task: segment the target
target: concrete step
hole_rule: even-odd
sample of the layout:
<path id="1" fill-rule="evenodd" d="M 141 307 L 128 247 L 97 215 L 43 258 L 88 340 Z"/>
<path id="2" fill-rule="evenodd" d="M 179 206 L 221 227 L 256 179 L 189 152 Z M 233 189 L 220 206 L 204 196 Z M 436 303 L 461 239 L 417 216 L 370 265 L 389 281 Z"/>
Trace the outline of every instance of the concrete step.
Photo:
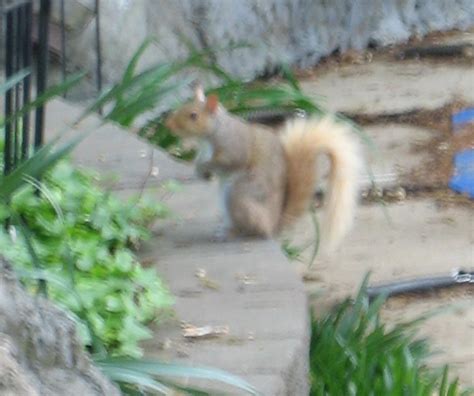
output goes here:
<path id="1" fill-rule="evenodd" d="M 428 153 L 416 149 L 417 145 L 426 143 L 436 135 L 436 131 L 404 124 L 379 124 L 364 128 L 364 131 L 371 140 L 373 147 L 365 146 L 365 156 L 371 168 L 376 184 L 380 187 L 404 186 L 413 184 L 411 174 L 421 167 L 429 158 Z M 371 186 L 371 180 L 368 174 L 362 174 L 362 188 L 366 188 Z"/>
<path id="2" fill-rule="evenodd" d="M 300 82 L 305 93 L 314 97 L 316 101 L 323 103 L 329 110 L 351 114 L 375 115 L 401 113 L 418 109 L 432 110 L 441 107 L 454 99 L 462 99 L 474 104 L 474 68 L 470 65 L 439 63 L 424 61 L 389 61 L 384 59 L 358 65 L 347 64 L 322 71 L 318 76 Z"/>

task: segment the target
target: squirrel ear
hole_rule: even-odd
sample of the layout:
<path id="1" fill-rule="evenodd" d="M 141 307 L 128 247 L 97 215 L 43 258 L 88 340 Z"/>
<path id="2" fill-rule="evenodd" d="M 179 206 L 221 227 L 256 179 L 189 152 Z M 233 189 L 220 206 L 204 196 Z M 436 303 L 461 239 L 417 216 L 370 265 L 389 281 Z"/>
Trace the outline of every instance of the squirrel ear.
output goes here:
<path id="1" fill-rule="evenodd" d="M 201 84 L 198 83 L 195 87 L 194 90 L 194 96 L 196 101 L 204 103 L 206 98 L 205 95 L 204 90 Z"/>
<path id="2" fill-rule="evenodd" d="M 215 113 L 217 109 L 218 105 L 218 96 L 214 94 L 212 94 L 207 97 L 206 105 L 206 109 L 211 113 Z"/>

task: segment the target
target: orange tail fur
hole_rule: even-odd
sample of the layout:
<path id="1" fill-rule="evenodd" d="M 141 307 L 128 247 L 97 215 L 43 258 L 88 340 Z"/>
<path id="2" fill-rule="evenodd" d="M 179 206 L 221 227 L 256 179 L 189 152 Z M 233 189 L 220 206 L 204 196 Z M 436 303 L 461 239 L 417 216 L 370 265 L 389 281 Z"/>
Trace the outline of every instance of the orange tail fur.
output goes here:
<path id="1" fill-rule="evenodd" d="M 308 209 L 314 193 L 317 178 L 316 165 L 317 155 L 321 153 L 327 154 L 331 161 L 331 167 L 329 179 L 329 190 L 325 200 L 325 211 L 321 229 L 321 239 L 325 248 L 330 251 L 335 248 L 351 226 L 357 201 L 359 171 L 362 164 L 362 158 L 358 141 L 348 125 L 336 122 L 331 116 L 320 119 L 315 118 L 307 120 L 301 119 L 290 121 L 287 125 L 282 137 L 282 141 L 287 157 L 288 177 L 286 203 L 282 217 L 282 225 L 288 224 L 300 217 Z"/>

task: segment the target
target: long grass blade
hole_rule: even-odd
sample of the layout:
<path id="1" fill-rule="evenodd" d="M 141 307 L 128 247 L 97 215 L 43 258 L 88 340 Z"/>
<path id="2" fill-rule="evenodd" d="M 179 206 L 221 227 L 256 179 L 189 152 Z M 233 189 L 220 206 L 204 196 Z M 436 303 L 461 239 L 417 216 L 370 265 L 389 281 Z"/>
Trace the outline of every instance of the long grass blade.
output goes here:
<path id="1" fill-rule="evenodd" d="M 170 388 L 162 384 L 158 381 L 154 379 L 150 376 L 142 372 L 138 372 L 134 370 L 129 369 L 120 367 L 115 367 L 105 366 L 98 363 L 98 367 L 112 380 L 118 382 L 123 382 L 134 385 L 139 388 L 144 388 L 150 391 L 157 392 L 162 395 L 169 396 L 175 395 L 174 391 Z"/>
<path id="2" fill-rule="evenodd" d="M 48 186 L 44 183 L 40 182 L 39 180 L 35 179 L 28 175 L 25 175 L 24 178 L 26 183 L 31 185 L 45 197 L 55 211 L 57 217 L 64 223 L 64 215 L 62 210 L 56 199 L 54 197 L 51 191 Z"/>
<path id="3" fill-rule="evenodd" d="M 183 366 L 183 365 L 163 363 L 158 361 L 148 360 L 134 360 L 118 358 L 109 358 L 95 362 L 101 367 L 118 367 L 143 372 L 154 376 L 203 379 L 222 382 L 229 385 L 236 387 L 253 395 L 259 394 L 254 387 L 238 377 L 217 369 L 210 368 Z"/>
<path id="4" fill-rule="evenodd" d="M 314 234 L 314 244 L 308 266 L 310 268 L 312 268 L 320 247 L 320 228 L 319 224 L 314 208 L 311 208 L 310 212 L 313 226 Z"/>
<path id="5" fill-rule="evenodd" d="M 142 56 L 145 51 L 149 46 L 151 44 L 152 40 L 151 38 L 146 38 L 138 48 L 132 57 L 127 66 L 124 73 L 122 80 L 122 82 L 126 82 L 131 80 L 135 72 L 136 68 L 141 56 Z"/>
<path id="6" fill-rule="evenodd" d="M 8 80 L 0 84 L 0 95 L 3 95 L 4 93 L 12 88 L 19 83 L 27 76 L 31 73 L 30 69 L 28 69 L 30 68 L 24 69 L 9 77 Z"/>
<path id="7" fill-rule="evenodd" d="M 41 95 L 34 100 L 26 104 L 12 115 L 6 119 L 0 122 L 0 127 L 16 118 L 20 117 L 38 107 L 43 105 L 49 101 L 53 98 L 61 95 L 66 92 L 72 87 L 79 83 L 86 74 L 83 72 L 71 76 L 67 78 L 67 80 L 60 84 L 53 86 L 49 88 Z"/>
<path id="8" fill-rule="evenodd" d="M 53 151 L 54 146 L 58 139 L 54 139 L 49 143 L 40 148 L 33 156 L 23 162 L 10 173 L 8 175 L 0 177 L 0 199 L 8 200 L 15 191 L 26 183 L 25 178 L 27 177 L 35 179 L 39 179 L 51 166 L 71 152 L 74 147 L 85 137 L 85 133 L 76 137 Z"/>

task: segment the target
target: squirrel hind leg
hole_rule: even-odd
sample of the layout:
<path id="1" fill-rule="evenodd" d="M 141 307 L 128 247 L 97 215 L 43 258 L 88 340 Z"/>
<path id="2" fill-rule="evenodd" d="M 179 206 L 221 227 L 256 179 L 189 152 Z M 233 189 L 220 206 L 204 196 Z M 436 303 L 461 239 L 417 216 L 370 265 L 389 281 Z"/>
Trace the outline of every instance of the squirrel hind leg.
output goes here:
<path id="1" fill-rule="evenodd" d="M 249 199 L 241 199 L 231 203 L 230 211 L 230 215 L 233 227 L 240 234 L 268 239 L 274 235 L 276 231 L 278 221 L 277 220 L 268 208 L 257 202 L 255 202 Z"/>

